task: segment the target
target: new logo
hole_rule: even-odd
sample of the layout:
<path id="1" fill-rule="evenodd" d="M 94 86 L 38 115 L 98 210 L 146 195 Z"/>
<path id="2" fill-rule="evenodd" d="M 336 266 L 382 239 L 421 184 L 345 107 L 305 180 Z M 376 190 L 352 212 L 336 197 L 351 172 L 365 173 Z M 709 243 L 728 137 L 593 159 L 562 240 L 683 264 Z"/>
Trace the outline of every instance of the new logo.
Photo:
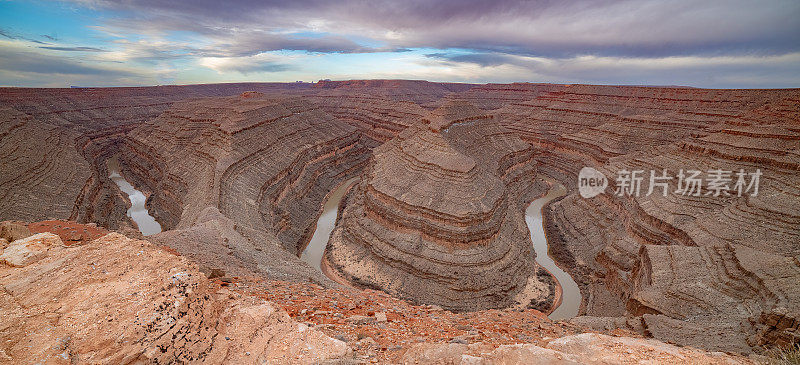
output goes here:
<path id="1" fill-rule="evenodd" d="M 591 167 L 583 167 L 580 171 L 578 176 L 579 184 L 579 193 L 584 198 L 591 198 L 603 193 L 608 185 L 608 181 L 602 173 Z"/>

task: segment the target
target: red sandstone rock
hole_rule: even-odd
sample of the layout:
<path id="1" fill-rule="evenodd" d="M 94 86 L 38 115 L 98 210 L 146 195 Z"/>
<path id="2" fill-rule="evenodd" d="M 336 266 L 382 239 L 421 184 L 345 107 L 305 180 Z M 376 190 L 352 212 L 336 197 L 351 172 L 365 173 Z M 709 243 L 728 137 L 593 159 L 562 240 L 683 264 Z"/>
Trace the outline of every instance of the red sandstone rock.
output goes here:
<path id="1" fill-rule="evenodd" d="M 194 362 L 227 363 L 233 362 L 310 363 L 346 356 L 349 350 L 345 344 L 290 319 L 287 314 L 265 301 L 237 294 L 210 284 L 187 260 L 159 250 L 146 241 L 133 240 L 113 233 L 85 245 L 73 247 L 54 246 L 38 261 L 21 268 L 0 267 L 0 311 L 0 327 L 5 329 L 0 335 L 4 360 L 16 363 L 65 363 Z M 43 233 L 29 238 L 40 236 L 59 236 Z"/>
<path id="2" fill-rule="evenodd" d="M 15 267 L 23 267 L 33 263 L 39 260 L 47 255 L 47 251 L 51 248 L 63 245 L 59 236 L 51 233 L 40 233 L 28 237 L 15 240 L 2 250 L 0 257 L 0 263 Z"/>
<path id="3" fill-rule="evenodd" d="M 797 313 L 796 286 L 800 225 L 799 141 L 800 95 L 797 90 L 721 90 L 548 84 L 458 85 L 397 81 L 356 81 L 315 85 L 239 84 L 96 89 L 0 89 L 0 219 L 40 220 L 50 218 L 92 221 L 111 229 L 133 226 L 125 215 L 128 200 L 107 177 L 106 159 L 119 156 L 124 176 L 148 197 L 147 208 L 168 231 L 161 242 L 206 265 L 290 280 L 309 280 L 334 286 L 294 257 L 304 246 L 329 189 L 362 172 L 377 146 L 394 138 L 410 140 L 404 147 L 389 141 L 374 156 L 392 157 L 383 150 L 406 148 L 435 170 L 405 163 L 403 170 L 386 162 L 381 175 L 403 178 L 421 171 L 448 172 L 429 176 L 446 181 L 460 174 L 471 158 L 478 170 L 489 158 L 513 149 L 507 143 L 485 142 L 477 153 L 458 143 L 487 140 L 483 128 L 497 126 L 533 146 L 537 174 L 559 180 L 571 193 L 545 208 L 545 222 L 552 256 L 579 282 L 583 295 L 582 314 L 607 318 L 606 323 L 640 323 L 646 331 L 661 339 L 714 349 L 786 345 L 795 331 L 765 322 L 779 313 Z M 577 173 L 584 166 L 594 167 L 610 177 L 620 169 L 683 168 L 762 169 L 762 191 L 757 197 L 734 198 L 666 196 L 580 198 L 574 190 Z M 433 238 L 466 244 L 513 219 L 472 218 L 472 230 L 450 223 L 452 230 L 425 215 L 416 216 L 374 199 L 392 221 L 374 225 L 376 233 L 387 235 L 386 227 L 409 225 L 408 217 L 423 218 L 415 229 Z M 465 123 L 469 128 L 445 127 L 457 114 L 428 115 L 429 110 L 463 99 L 493 117 Z M 500 184 L 481 173 L 487 194 L 501 186 L 507 190 L 532 190 L 533 176 L 499 174 Z M 477 191 L 456 181 L 437 183 L 437 190 L 400 196 L 424 207 L 429 203 L 411 198 L 448 196 Z M 660 308 L 651 298 L 670 297 L 679 310 Z M 700 256 L 708 270 L 685 275 Z M 724 331 L 733 341 L 709 340 L 712 331 Z M 713 293 L 693 296 L 699 287 L 727 288 Z M 512 157 L 495 162 L 505 170 L 516 165 Z M 516 272 L 501 275 L 508 284 L 523 276 Z M 444 197 L 432 212 L 447 211 Z M 507 208 L 532 198 L 526 192 Z M 475 201 L 500 202 L 490 195 Z M 651 283 L 644 273 L 659 272 Z M 426 117 L 431 128 L 416 124 Z M 462 211 L 486 212 L 479 206 Z M 242 98 L 246 91 L 264 93 Z M 446 145 L 452 149 L 418 148 Z M 342 219 L 339 232 L 350 223 Z"/>
<path id="4" fill-rule="evenodd" d="M 17 222 L 5 221 L 0 223 L 0 238 L 4 239 L 8 242 L 12 242 L 18 239 L 25 238 L 31 235 L 30 231 L 24 224 Z"/>

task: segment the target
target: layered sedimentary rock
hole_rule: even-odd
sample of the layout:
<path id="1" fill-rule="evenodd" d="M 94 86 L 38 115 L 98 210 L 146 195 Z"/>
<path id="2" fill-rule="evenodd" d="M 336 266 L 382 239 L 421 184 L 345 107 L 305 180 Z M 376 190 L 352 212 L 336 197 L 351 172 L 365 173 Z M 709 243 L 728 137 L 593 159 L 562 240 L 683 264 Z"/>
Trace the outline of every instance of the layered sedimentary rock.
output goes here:
<path id="1" fill-rule="evenodd" d="M 346 344 L 294 321 L 282 310 L 265 301 L 233 293 L 210 282 L 188 260 L 157 248 L 148 242 L 130 239 L 114 232 L 83 246 L 63 247 L 58 235 L 43 233 L 22 240 L 29 240 L 41 235 L 54 241 L 34 259 L 12 267 L 0 265 L 0 323 L 1 333 L 0 363 L 232 363 L 255 362 L 282 363 L 315 363 L 345 356 L 349 352 Z"/>
<path id="2" fill-rule="evenodd" d="M 395 80 L 355 80 L 339 82 L 323 81 L 314 85 L 313 92 L 303 94 L 338 119 L 354 126 L 362 133 L 373 148 L 391 139 L 428 113 L 429 109 L 435 108 L 444 97 L 457 95 L 475 86 L 468 84 L 455 84 L 433 83 L 425 81 Z"/>
<path id="3" fill-rule="evenodd" d="M 127 199 L 107 177 L 106 159 L 111 155 L 128 152 L 129 148 L 139 149 L 130 155 L 150 155 L 153 151 L 143 146 L 137 146 L 125 135 L 137 126 L 160 115 L 176 101 L 188 98 L 208 96 L 236 95 L 249 90 L 288 93 L 300 93 L 308 86 L 291 84 L 218 84 L 214 85 L 169 86 L 130 88 L 45 89 L 21 88 L 3 88 L 0 92 L 0 155 L 4 160 L 0 188 L 0 192 L 7 201 L 0 205 L 0 214 L 4 219 L 37 220 L 49 218 L 70 219 L 86 222 L 94 221 L 110 228 L 134 225 L 125 215 Z M 145 161 L 139 170 L 151 170 L 155 168 Z M 131 172 L 122 171 L 126 178 L 135 178 Z M 147 186 L 155 184 L 147 179 L 139 179 Z"/>
<path id="4" fill-rule="evenodd" d="M 540 172 L 562 181 L 573 192 L 544 211 L 552 253 L 582 287 L 584 301 L 581 312 L 593 316 L 641 316 L 645 332 L 677 343 L 731 351 L 747 351 L 750 346 L 771 343 L 763 338 L 790 338 L 792 334 L 762 334 L 785 330 L 762 323 L 774 310 L 796 314 L 797 273 L 800 223 L 797 171 L 800 136 L 798 109 L 800 98 L 797 91 L 712 90 L 575 86 L 555 88 L 528 102 L 508 104 L 497 111 L 503 124 L 539 149 Z M 678 195 L 676 174 L 681 170 L 762 171 L 758 196 L 715 196 L 704 189 L 699 196 Z M 640 196 L 615 196 L 616 178 L 621 170 L 654 170 L 660 175 L 665 168 L 673 177 L 665 197 L 659 189 L 646 197 L 648 175 Z M 578 169 L 593 166 L 611 180 L 606 193 L 591 199 L 580 198 L 576 190 Z M 774 274 L 751 262 L 773 262 L 790 281 L 776 280 Z M 655 271 L 662 274 L 643 277 L 644 273 Z"/>
<path id="5" fill-rule="evenodd" d="M 279 277 L 296 270 L 297 263 L 289 257 L 302 251 L 310 238 L 325 195 L 341 181 L 356 176 L 367 161 L 369 154 L 357 129 L 339 121 L 305 99 L 270 96 L 256 93 L 248 93 L 233 97 L 195 100 L 178 103 L 159 117 L 129 133 L 130 139 L 153 150 L 150 160 L 163 162 L 165 179 L 143 179 L 164 184 L 153 191 L 152 211 L 179 230 L 196 230 L 195 226 L 209 220 L 206 210 L 210 207 L 217 210 L 221 227 L 232 227 L 234 231 L 224 234 L 217 240 L 232 251 L 237 260 L 252 262 L 258 267 Z M 313 271 L 302 275 L 314 276 Z"/>
<path id="6" fill-rule="evenodd" d="M 362 177 L 362 181 L 351 193 L 326 250 L 324 262 L 335 274 L 361 286 L 379 288 L 395 295 L 415 301 L 434 304 L 457 311 L 515 306 L 515 296 L 524 291 L 536 291 L 535 300 L 551 295 L 536 278 L 536 266 L 520 203 L 535 174 L 532 149 L 477 108 L 465 103 L 450 103 L 435 110 L 423 119 L 374 151 L 373 158 Z"/>
<path id="7" fill-rule="evenodd" d="M 798 315 L 797 306 L 800 301 L 800 268 L 793 258 L 733 244 L 698 247 L 645 245 L 642 249 L 641 260 L 634 271 L 634 284 L 630 300 L 637 303 L 639 311 L 644 312 L 643 321 L 648 331 L 657 337 L 677 344 L 693 344 L 702 343 L 709 347 L 730 352 L 747 352 L 749 347 L 772 343 L 784 347 L 800 341 L 800 335 L 794 322 Z M 777 309 L 783 310 L 783 314 L 773 323 L 769 323 L 770 314 Z"/>
<path id="8" fill-rule="evenodd" d="M 4 218 L 25 220 L 56 218 L 98 223 L 113 229 L 136 226 L 125 214 L 128 204 L 127 198 L 108 177 L 107 161 L 114 156 L 119 162 L 122 176 L 147 196 L 146 208 L 166 230 L 184 229 L 197 231 L 196 226 L 216 221 L 215 238 L 207 237 L 210 248 L 180 244 L 175 246 L 219 253 L 208 263 L 218 265 L 234 254 L 252 270 L 267 272 L 278 277 L 314 277 L 315 282 L 322 280 L 322 276 L 292 259 L 309 238 L 323 198 L 340 180 L 355 176 L 366 162 L 371 145 L 358 129 L 338 120 L 309 100 L 285 95 L 303 93 L 303 88 L 290 85 L 252 84 L 234 85 L 201 85 L 188 87 L 44 91 L 39 95 L 28 91 L 41 105 L 32 104 L 22 97 L 26 90 L 6 89 L 2 96 L 11 106 L 5 110 L 0 152 L 8 163 L 3 164 L 3 200 L 0 211 Z M 232 97 L 194 98 L 198 96 L 224 94 L 247 89 L 276 92 L 271 96 L 255 91 L 240 93 Z"/>
<path id="9" fill-rule="evenodd" d="M 420 80 L 364 80 L 330 81 L 322 81 L 313 85 L 319 92 L 315 95 L 326 96 L 334 96 L 371 95 L 374 100 L 404 101 L 424 105 L 435 103 L 443 97 L 457 93 L 468 91 L 476 85 L 460 83 L 437 83 Z"/>
<path id="10" fill-rule="evenodd" d="M 151 238 L 212 266 L 230 265 L 231 272 L 330 283 L 296 259 L 311 234 L 325 196 L 335 186 L 353 176 L 363 176 L 345 201 L 334 243 L 346 248 L 341 258 L 330 257 L 333 269 L 360 280 L 355 282 L 458 310 L 514 304 L 523 282 L 537 295 L 550 295 L 539 287 L 529 265 L 534 257 L 522 251 L 522 241 L 529 242 L 521 215 L 525 204 L 544 191 L 534 183 L 534 172 L 567 186 L 569 194 L 545 207 L 544 218 L 551 255 L 581 286 L 583 323 L 619 323 L 669 341 L 721 350 L 745 351 L 752 346 L 785 345 L 796 340 L 798 316 L 796 268 L 800 259 L 800 90 L 704 90 L 690 88 L 525 84 L 456 85 L 396 80 L 326 82 L 315 84 L 222 84 L 128 89 L 0 89 L 0 219 L 38 220 L 52 217 L 97 223 L 108 228 L 133 227 L 125 214 L 129 199 L 109 180 L 106 162 L 112 156 L 120 160 L 121 174 L 148 197 L 146 207 L 168 232 Z M 615 178 L 619 170 L 761 170 L 759 195 L 664 195 L 614 196 Z M 584 166 L 592 166 L 611 180 L 607 193 L 587 200 L 576 193 L 577 172 Z M 356 261 L 363 257 L 371 272 L 336 269 L 334 259 Z M 725 340 L 710 340 L 709 333 L 726 333 Z M 668 308 L 653 298 L 670 298 Z M 461 99 L 482 110 L 461 106 Z M 671 192 L 677 188 L 675 179 L 668 185 Z M 459 307 L 447 305 L 455 301 L 466 303 Z M 498 288 L 487 288 L 491 277 Z"/>
<path id="11" fill-rule="evenodd" d="M 483 110 L 495 110 L 507 105 L 527 102 L 543 94 L 563 87 L 565 85 L 551 84 L 523 83 L 512 83 L 510 84 L 493 84 L 477 85 L 461 92 L 448 94 L 435 102 L 431 102 L 425 105 L 434 106 L 443 105 L 451 101 L 456 100 L 466 101 L 475 106 Z"/>
<path id="12" fill-rule="evenodd" d="M 32 220 L 30 219 L 65 218 L 72 214 L 76 197 L 81 193 L 82 183 L 90 177 L 90 167 L 75 148 L 77 134 L 69 130 L 46 123 L 39 122 L 28 115 L 7 107 L 0 107 L 0 159 L 2 166 L 0 177 L 0 213 L 4 219 Z"/>

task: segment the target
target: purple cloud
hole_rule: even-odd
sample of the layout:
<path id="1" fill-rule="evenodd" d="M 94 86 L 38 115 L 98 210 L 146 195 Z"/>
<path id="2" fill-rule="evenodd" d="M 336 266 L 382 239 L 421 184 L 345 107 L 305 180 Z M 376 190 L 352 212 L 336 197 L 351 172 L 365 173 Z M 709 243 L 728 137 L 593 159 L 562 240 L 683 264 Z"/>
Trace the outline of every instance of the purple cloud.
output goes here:
<path id="1" fill-rule="evenodd" d="M 99 48 L 93 47 L 77 46 L 79 47 L 69 47 L 49 46 L 42 46 L 38 48 L 44 49 L 60 51 L 77 52 L 105 52 L 105 50 Z"/>
<path id="2" fill-rule="evenodd" d="M 646 0 L 562 1 L 543 0 L 535 1 L 504 0 L 491 2 L 474 0 L 429 1 L 413 0 L 400 2 L 351 0 L 334 2 L 309 0 L 291 1 L 236 0 L 224 2 L 179 0 L 165 2 L 152 0 L 100 1 L 92 4 L 137 14 L 126 24 L 150 29 L 189 30 L 208 35 L 233 38 L 233 50 L 250 54 L 277 49 L 346 53 L 373 52 L 376 48 L 360 46 L 346 37 L 357 35 L 387 44 L 386 50 L 397 48 L 460 48 L 486 52 L 559 57 L 583 54 L 611 56 L 659 57 L 698 54 L 782 54 L 800 51 L 800 2 L 792 0 L 775 0 L 764 3 L 741 0 L 675 1 Z M 316 39 L 301 39 L 294 36 L 281 34 L 281 30 L 318 30 L 335 35 Z M 248 32 L 263 36 L 266 40 L 246 36 Z"/>

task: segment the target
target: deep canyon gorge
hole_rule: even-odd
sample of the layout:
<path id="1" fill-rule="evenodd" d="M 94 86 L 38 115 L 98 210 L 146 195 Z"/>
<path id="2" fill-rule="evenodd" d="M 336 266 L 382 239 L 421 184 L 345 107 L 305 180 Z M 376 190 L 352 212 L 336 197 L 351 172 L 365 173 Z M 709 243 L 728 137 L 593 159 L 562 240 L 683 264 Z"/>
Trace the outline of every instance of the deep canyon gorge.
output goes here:
<path id="1" fill-rule="evenodd" d="M 0 220 L 31 222 L 59 220 L 90 224 L 131 237 L 108 243 L 134 262 L 140 238 L 181 258 L 164 258 L 172 265 L 195 265 L 208 276 L 247 277 L 310 285 L 328 290 L 364 290 L 457 315 L 508 309 L 553 313 L 576 328 L 603 332 L 620 331 L 681 346 L 745 355 L 760 349 L 800 344 L 800 89 L 729 90 L 659 87 L 542 84 L 459 84 L 396 80 L 358 80 L 309 83 L 255 83 L 123 88 L 50 89 L 0 88 Z M 761 172 L 758 194 L 674 194 L 676 181 L 669 181 L 669 194 L 616 195 L 618 171 L 682 171 L 687 169 Z M 229 308 L 247 308 L 242 300 L 201 295 L 209 284 L 191 275 L 185 279 L 198 303 L 214 303 L 190 313 L 210 322 Z M 586 166 L 609 178 L 606 192 L 586 199 L 578 193 L 579 171 Z M 133 209 L 154 221 L 158 228 L 137 225 Z M 221 356 L 218 342 L 208 346 L 208 356 Z"/>

